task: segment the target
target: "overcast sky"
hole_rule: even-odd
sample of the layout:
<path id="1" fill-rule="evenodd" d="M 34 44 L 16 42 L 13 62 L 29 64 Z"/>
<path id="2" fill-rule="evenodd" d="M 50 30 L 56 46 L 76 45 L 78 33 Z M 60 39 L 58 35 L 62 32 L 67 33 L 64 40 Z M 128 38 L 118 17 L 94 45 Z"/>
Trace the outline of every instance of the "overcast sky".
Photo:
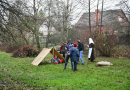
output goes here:
<path id="1" fill-rule="evenodd" d="M 70 22 L 73 24 L 75 24 L 79 19 L 84 12 L 88 12 L 88 2 L 87 4 L 88 0 L 70 0 L 73 1 L 73 5 L 78 5 L 76 9 L 75 8 L 74 12 L 72 16 L 74 20 Z M 110 10 L 110 9 L 114 10 L 115 9 L 120 9 L 120 7 L 116 6 L 115 5 L 119 3 L 120 0 L 104 0 L 104 12 L 106 10 Z M 94 12 L 97 7 L 97 0 L 90 0 L 95 2 L 91 2 L 91 12 Z M 33 4 L 33 0 L 28 0 L 28 3 L 27 1 L 28 5 L 32 6 Z M 102 7 L 101 1 L 103 0 L 98 0 L 100 1 L 99 4 L 100 2 L 99 7 L 100 12 Z M 68 0 L 61 0 L 66 2 Z M 16 1 L 14 0 L 8 0 L 11 1 Z M 85 1 L 83 3 L 80 1 Z M 129 2 L 130 4 L 130 0 L 128 0 Z"/>

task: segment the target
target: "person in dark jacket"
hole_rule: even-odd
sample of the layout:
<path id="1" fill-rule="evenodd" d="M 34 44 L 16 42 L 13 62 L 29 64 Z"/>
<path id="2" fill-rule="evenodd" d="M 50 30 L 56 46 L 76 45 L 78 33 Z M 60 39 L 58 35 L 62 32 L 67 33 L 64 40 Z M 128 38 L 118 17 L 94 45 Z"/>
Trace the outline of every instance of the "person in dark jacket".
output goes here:
<path id="1" fill-rule="evenodd" d="M 74 71 L 78 70 L 77 69 L 77 62 L 79 59 L 79 51 L 76 47 L 78 46 L 74 44 L 74 48 L 73 46 L 70 51 L 70 56 L 73 63 L 74 61 Z"/>
<path id="2" fill-rule="evenodd" d="M 83 53 L 83 51 L 84 47 L 82 42 L 81 42 L 79 38 L 77 39 L 78 45 L 77 49 L 79 50 L 80 57 L 82 64 L 83 66 L 84 64 L 84 62 L 82 57 Z M 79 60 L 76 62 L 79 63 Z"/>
<path id="3" fill-rule="evenodd" d="M 89 38 L 89 47 L 88 45 L 89 48 L 88 59 L 91 60 L 92 63 L 94 59 L 95 61 L 94 48 L 94 43 L 92 39 L 93 38 Z"/>
<path id="4" fill-rule="evenodd" d="M 66 47 L 66 43 L 64 41 L 60 48 L 60 52 L 62 52 L 64 59 L 65 57 L 65 53 L 66 49 L 65 51 Z"/>
<path id="5" fill-rule="evenodd" d="M 67 64 L 70 57 L 70 50 L 73 46 L 72 42 L 71 44 L 71 39 L 68 39 L 68 42 L 66 46 L 67 52 L 65 64 L 64 69 L 66 69 Z M 71 59 L 71 64 L 73 70 L 73 63 Z"/>

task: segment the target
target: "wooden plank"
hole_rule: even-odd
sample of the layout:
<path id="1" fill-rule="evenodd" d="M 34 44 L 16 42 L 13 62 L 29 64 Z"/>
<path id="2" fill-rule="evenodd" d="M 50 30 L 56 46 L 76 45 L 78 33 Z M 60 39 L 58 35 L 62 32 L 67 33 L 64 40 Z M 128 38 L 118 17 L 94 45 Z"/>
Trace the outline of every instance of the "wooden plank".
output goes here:
<path id="1" fill-rule="evenodd" d="M 44 48 L 34 60 L 32 63 L 34 65 L 38 66 L 40 63 L 50 51 L 51 49 Z"/>
<path id="2" fill-rule="evenodd" d="M 50 49 L 44 48 L 34 60 L 32 63 L 34 65 L 38 66 L 40 63 L 46 56 L 49 52 L 53 55 L 57 55 L 58 58 L 63 60 L 64 63 L 65 61 L 65 59 L 60 53 L 55 50 L 55 48 Z M 50 58 L 50 60 L 51 60 L 51 59 Z"/>
<path id="3" fill-rule="evenodd" d="M 63 60 L 63 62 L 65 62 L 65 58 L 58 52 L 54 49 L 56 48 L 52 48 L 50 52 L 53 56 L 56 55 L 57 55 L 58 58 Z"/>

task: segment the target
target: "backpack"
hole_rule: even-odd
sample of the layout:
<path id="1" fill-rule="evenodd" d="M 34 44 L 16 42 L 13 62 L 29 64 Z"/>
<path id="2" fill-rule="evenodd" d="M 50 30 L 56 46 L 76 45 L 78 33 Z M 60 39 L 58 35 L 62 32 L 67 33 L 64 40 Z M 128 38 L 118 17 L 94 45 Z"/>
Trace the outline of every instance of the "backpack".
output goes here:
<path id="1" fill-rule="evenodd" d="M 66 45 L 64 43 L 61 49 L 62 52 L 65 52 Z"/>
<path id="2" fill-rule="evenodd" d="M 69 43 L 67 45 L 67 55 L 70 55 L 70 50 L 73 46 L 73 44 Z"/>
<path id="3" fill-rule="evenodd" d="M 67 45 L 67 51 L 69 51 L 73 46 L 73 44 L 69 43 Z"/>

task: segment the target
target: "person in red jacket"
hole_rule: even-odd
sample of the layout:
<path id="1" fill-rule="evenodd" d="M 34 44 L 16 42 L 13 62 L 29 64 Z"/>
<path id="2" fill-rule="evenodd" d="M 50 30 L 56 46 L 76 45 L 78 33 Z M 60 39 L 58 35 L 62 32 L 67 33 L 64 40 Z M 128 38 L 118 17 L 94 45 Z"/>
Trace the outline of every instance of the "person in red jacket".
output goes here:
<path id="1" fill-rule="evenodd" d="M 60 52 L 62 53 L 64 58 L 65 58 L 65 54 L 66 48 L 65 50 L 66 46 L 66 43 L 64 41 L 60 48 Z"/>

